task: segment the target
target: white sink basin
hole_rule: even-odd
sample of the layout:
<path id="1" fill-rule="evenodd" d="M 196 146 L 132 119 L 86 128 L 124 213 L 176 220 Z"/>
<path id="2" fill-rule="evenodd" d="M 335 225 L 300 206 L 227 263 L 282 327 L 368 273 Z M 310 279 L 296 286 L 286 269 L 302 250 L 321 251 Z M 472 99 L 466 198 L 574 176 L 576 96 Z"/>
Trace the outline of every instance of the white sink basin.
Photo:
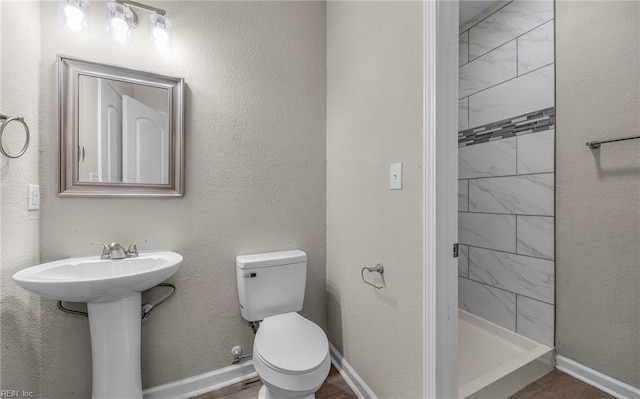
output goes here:
<path id="1" fill-rule="evenodd" d="M 74 302 L 87 302 L 92 351 L 92 364 L 93 376 L 92 399 L 111 399 L 115 398 L 142 399 L 140 356 L 141 324 L 141 292 L 153 287 L 170 277 L 178 270 L 183 259 L 181 255 L 170 251 L 142 252 L 138 257 L 115 260 L 102 260 L 98 257 L 72 258 L 38 265 L 20 271 L 13 276 L 16 283 L 28 291 L 56 300 Z"/>
<path id="2" fill-rule="evenodd" d="M 138 257 L 113 260 L 101 260 L 100 257 L 71 258 L 42 264 L 19 271 L 13 277 L 14 281 L 23 288 L 29 291 L 51 299 L 73 302 L 106 302 L 128 297 L 137 292 L 141 292 L 153 287 L 172 276 L 178 269 L 183 259 L 181 255 L 171 251 L 155 252 L 147 252 L 141 251 Z"/>

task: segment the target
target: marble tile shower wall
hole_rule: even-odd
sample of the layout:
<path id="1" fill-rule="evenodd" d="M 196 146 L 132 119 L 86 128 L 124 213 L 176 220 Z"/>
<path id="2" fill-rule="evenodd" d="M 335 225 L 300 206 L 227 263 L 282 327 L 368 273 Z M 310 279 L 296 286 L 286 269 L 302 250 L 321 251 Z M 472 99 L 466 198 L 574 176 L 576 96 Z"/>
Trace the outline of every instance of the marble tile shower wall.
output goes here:
<path id="1" fill-rule="evenodd" d="M 552 1 L 526 1 L 514 0 L 472 25 L 460 35 L 459 96 L 459 241 L 461 245 L 459 263 L 459 304 L 461 308 L 518 333 L 548 345 L 554 345 L 554 177 L 554 9 Z M 518 128 L 521 123 L 529 123 L 531 128 Z"/>

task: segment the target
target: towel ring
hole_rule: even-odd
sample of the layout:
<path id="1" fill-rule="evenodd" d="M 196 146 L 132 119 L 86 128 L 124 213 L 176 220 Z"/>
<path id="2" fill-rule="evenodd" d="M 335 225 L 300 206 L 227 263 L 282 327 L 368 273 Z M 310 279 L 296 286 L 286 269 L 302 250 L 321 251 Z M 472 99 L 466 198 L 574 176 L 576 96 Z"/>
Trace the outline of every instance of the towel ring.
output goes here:
<path id="1" fill-rule="evenodd" d="M 30 135 L 28 127 L 23 118 L 19 116 L 9 117 L 3 114 L 0 114 L 0 121 L 2 124 L 0 127 L 0 153 L 9 158 L 15 159 L 21 157 L 26 151 L 29 145 L 30 139 Z M 22 148 L 17 155 L 13 155 L 9 154 L 5 149 L 2 141 L 2 137 L 4 130 L 7 125 L 13 121 L 17 121 L 23 124 L 25 132 L 26 137 L 25 142 Z"/>
<path id="2" fill-rule="evenodd" d="M 374 284 L 373 284 L 365 279 L 364 274 L 365 270 L 371 273 L 371 272 L 375 272 L 380 273 L 381 277 L 382 276 L 384 272 L 384 268 L 382 264 L 381 265 L 380 263 L 373 267 L 363 267 L 361 271 L 361 277 L 364 283 L 365 283 L 377 289 L 381 289 L 384 288 L 384 281 L 382 286 L 378 286 Z"/>

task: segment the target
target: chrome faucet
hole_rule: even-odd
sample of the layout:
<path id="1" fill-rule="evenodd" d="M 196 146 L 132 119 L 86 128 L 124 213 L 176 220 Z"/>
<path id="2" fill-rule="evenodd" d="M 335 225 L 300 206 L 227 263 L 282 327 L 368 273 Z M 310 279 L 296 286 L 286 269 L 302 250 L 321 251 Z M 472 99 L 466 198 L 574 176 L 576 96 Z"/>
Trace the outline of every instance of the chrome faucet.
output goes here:
<path id="1" fill-rule="evenodd" d="M 94 242 L 91 244 L 102 245 L 103 247 L 102 253 L 100 259 L 104 260 L 107 259 L 122 259 L 132 257 L 137 257 L 138 255 L 136 244 L 140 242 L 147 242 L 147 240 L 141 240 L 133 242 L 125 251 L 123 246 L 116 242 L 109 244 Z"/>
<path id="2" fill-rule="evenodd" d="M 146 238 L 145 240 L 141 240 L 135 241 L 131 244 L 129 246 L 126 252 L 127 253 L 127 257 L 136 257 L 138 256 L 138 252 L 136 244 L 142 242 L 147 242 Z"/>

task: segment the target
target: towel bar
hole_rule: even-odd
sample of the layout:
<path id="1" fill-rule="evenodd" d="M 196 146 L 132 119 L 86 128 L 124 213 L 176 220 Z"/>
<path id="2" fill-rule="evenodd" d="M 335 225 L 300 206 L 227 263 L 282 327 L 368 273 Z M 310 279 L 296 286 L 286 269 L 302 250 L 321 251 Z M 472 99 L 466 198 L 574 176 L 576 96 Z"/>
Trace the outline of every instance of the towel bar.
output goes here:
<path id="1" fill-rule="evenodd" d="M 637 136 L 632 136 L 620 138 L 611 139 L 607 140 L 602 140 L 590 141 L 585 144 L 591 149 L 596 149 L 600 148 L 601 144 L 628 140 L 635 139 L 639 139 L 640 135 L 635 135 Z"/>

